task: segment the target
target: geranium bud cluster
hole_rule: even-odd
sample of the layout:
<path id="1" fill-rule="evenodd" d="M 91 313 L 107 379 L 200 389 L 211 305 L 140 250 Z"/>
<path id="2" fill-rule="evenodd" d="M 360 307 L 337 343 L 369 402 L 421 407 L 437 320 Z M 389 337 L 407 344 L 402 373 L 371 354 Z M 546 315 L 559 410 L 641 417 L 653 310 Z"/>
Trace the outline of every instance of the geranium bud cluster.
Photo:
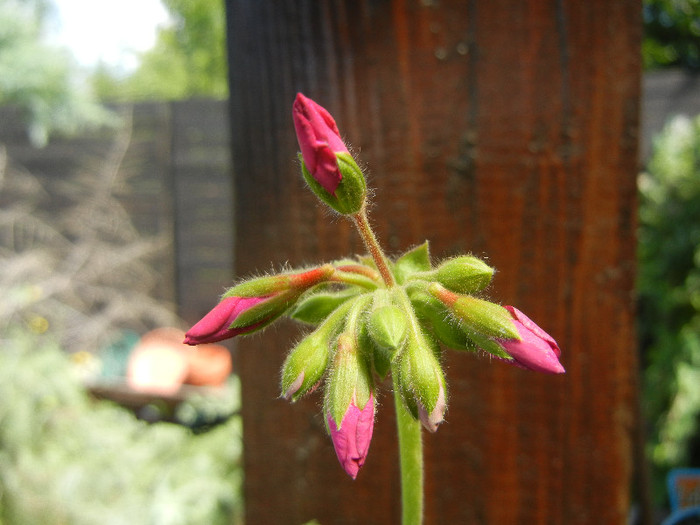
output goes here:
<path id="1" fill-rule="evenodd" d="M 354 479 L 368 454 L 375 418 L 377 386 L 391 374 L 394 386 L 408 412 L 432 433 L 444 419 L 448 403 L 448 391 L 441 357 L 444 349 L 478 352 L 521 368 L 548 373 L 563 373 L 558 346 L 554 340 L 518 309 L 488 301 L 482 296 L 495 271 L 481 259 L 467 254 L 433 264 L 427 242 L 391 261 L 367 240 L 369 256 L 335 261 L 312 268 L 301 269 L 243 281 L 226 292 L 217 306 L 186 333 L 186 344 L 208 343 L 261 330 L 284 315 L 309 327 L 306 334 L 293 346 L 281 368 L 281 396 L 293 402 L 322 387 L 324 417 L 341 466 Z M 327 206 L 359 223 L 365 214 L 366 185 L 360 169 L 347 151 L 334 120 L 325 109 L 299 93 L 293 107 L 293 116 L 301 151 L 302 174 L 310 188 Z"/>

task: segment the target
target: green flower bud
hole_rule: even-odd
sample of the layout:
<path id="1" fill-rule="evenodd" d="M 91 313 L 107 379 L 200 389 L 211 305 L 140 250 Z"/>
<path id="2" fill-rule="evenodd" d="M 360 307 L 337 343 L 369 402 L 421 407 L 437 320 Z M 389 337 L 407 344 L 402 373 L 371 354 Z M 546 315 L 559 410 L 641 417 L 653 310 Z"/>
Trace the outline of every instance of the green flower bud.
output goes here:
<path id="1" fill-rule="evenodd" d="M 322 378 L 329 363 L 331 346 L 336 335 L 343 329 L 346 317 L 352 306 L 353 301 L 349 301 L 336 308 L 325 320 L 320 326 L 296 345 L 288 355 L 282 368 L 281 387 L 282 397 L 295 401 L 313 390 Z"/>
<path id="2" fill-rule="evenodd" d="M 451 291 L 464 294 L 472 294 L 481 291 L 489 285 L 493 276 L 494 270 L 481 260 L 472 256 L 459 256 L 445 261 L 436 268 L 434 279 Z"/>
<path id="3" fill-rule="evenodd" d="M 406 345 L 402 351 L 399 359 L 397 384 L 403 401 L 409 411 L 416 419 L 420 419 L 424 427 L 431 432 L 435 431 L 439 423 L 443 421 L 447 403 L 445 378 L 438 359 L 439 349 L 436 344 L 423 333 L 419 332 L 410 334 Z"/>
<path id="4" fill-rule="evenodd" d="M 502 339 L 513 339 L 520 340 L 520 336 L 513 322 L 511 314 L 504 308 L 499 305 L 467 295 L 460 295 L 452 292 L 437 283 L 432 283 L 428 288 L 429 292 L 444 304 L 451 313 L 462 323 L 462 327 L 467 333 L 476 332 L 484 335 Z"/>
<path id="5" fill-rule="evenodd" d="M 314 390 L 323 376 L 328 365 L 330 350 L 330 342 L 324 334 L 313 333 L 306 337 L 293 348 L 284 363 L 281 383 L 282 397 L 293 402 Z"/>
<path id="6" fill-rule="evenodd" d="M 394 305 L 387 305 L 374 310 L 370 314 L 367 325 L 369 335 L 378 346 L 387 350 L 398 350 L 402 345 L 406 337 L 408 326 L 408 322 L 405 314 L 402 309 Z"/>

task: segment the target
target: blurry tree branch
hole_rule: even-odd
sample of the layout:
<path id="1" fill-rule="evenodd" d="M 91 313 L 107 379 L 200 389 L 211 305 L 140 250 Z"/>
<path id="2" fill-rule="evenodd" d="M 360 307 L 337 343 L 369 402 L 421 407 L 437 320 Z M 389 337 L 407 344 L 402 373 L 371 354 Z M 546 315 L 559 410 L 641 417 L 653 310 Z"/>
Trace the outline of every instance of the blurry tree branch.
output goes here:
<path id="1" fill-rule="evenodd" d="M 131 140 L 130 117 L 126 117 L 124 125 L 115 138 L 104 161 L 94 170 L 86 167 L 69 179 L 44 182 L 13 164 L 4 151 L 0 149 L 0 293 L 4 299 L 0 305 L 0 329 L 19 322 L 37 331 L 53 330 L 67 350 L 95 350 L 117 337 L 120 331 L 128 329 L 140 331 L 157 326 L 177 324 L 173 306 L 155 300 L 152 293 L 159 280 L 152 261 L 172 242 L 167 235 L 144 237 L 136 230 L 127 212 L 115 194 L 115 189 L 125 183 L 122 162 Z"/>

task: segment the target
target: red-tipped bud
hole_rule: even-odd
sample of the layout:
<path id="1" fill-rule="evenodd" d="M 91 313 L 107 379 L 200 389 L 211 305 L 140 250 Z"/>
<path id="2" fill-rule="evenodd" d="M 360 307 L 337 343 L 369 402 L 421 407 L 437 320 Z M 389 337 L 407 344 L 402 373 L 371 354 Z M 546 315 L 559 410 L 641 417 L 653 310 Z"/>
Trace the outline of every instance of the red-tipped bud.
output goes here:
<path id="1" fill-rule="evenodd" d="M 233 287 L 226 292 L 219 304 L 187 332 L 184 343 L 191 345 L 215 342 L 261 329 L 275 320 L 294 304 L 306 290 L 330 278 L 335 270 L 330 264 L 302 272 L 282 274 L 251 279 Z"/>
<path id="2" fill-rule="evenodd" d="M 241 314 L 248 311 L 266 301 L 270 297 L 226 297 L 186 333 L 184 343 L 190 345 L 194 345 L 217 342 L 241 334 L 251 332 L 267 323 L 264 318 L 255 323 L 245 326 L 231 327 Z"/>
<path id="3" fill-rule="evenodd" d="M 343 142 L 333 117 L 322 107 L 299 92 L 293 106 L 293 118 L 302 158 L 302 173 L 311 190 L 325 203 L 341 214 L 353 214 L 359 212 L 364 204 L 366 193 L 366 182 L 362 173 Z"/>
<path id="4" fill-rule="evenodd" d="M 353 399 L 343 417 L 340 426 L 336 425 L 334 418 L 330 414 L 326 415 L 332 440 L 336 454 L 341 465 L 348 475 L 355 479 L 367 456 L 373 432 L 375 405 L 374 397 L 371 393 L 369 399 L 362 408 L 357 406 L 355 399 Z"/>
<path id="5" fill-rule="evenodd" d="M 515 364 L 534 371 L 557 374 L 566 372 L 559 360 L 561 352 L 555 340 L 524 314 L 513 306 L 505 306 L 513 318 L 515 326 L 521 339 L 498 339 L 504 349 L 513 359 Z"/>

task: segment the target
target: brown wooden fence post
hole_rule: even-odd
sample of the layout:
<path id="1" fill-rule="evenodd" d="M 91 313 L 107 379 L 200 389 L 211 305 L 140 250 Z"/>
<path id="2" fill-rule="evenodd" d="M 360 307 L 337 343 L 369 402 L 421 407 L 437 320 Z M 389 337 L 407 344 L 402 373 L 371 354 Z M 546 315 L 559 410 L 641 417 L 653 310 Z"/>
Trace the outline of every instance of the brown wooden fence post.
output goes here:
<path id="1" fill-rule="evenodd" d="M 325 212 L 305 189 L 298 170 L 290 105 L 299 90 L 329 108 L 368 170 L 374 193 L 373 221 L 387 249 L 396 253 L 429 238 L 434 256 L 469 251 L 486 257 L 499 269 L 490 295 L 506 304 L 516 304 L 559 340 L 567 375 L 549 378 L 469 355 L 445 354 L 451 400 L 446 422 L 435 435 L 426 435 L 426 524 L 624 523 L 629 508 L 636 387 L 633 311 L 635 187 L 640 74 L 641 7 L 638 1 L 380 0 L 291 1 L 227 0 L 236 226 L 236 264 L 238 274 L 269 270 L 271 262 L 299 265 L 358 251 L 361 245 L 349 225 Z M 246 523 L 302 523 L 315 517 L 323 524 L 386 524 L 399 522 L 398 478 L 392 405 L 387 390 L 381 398 L 374 438 L 367 463 L 354 483 L 339 468 L 320 416 L 320 398 L 313 397 L 291 406 L 278 398 L 279 368 L 297 330 L 289 324 L 239 343 L 243 396 Z"/>

